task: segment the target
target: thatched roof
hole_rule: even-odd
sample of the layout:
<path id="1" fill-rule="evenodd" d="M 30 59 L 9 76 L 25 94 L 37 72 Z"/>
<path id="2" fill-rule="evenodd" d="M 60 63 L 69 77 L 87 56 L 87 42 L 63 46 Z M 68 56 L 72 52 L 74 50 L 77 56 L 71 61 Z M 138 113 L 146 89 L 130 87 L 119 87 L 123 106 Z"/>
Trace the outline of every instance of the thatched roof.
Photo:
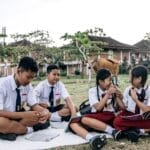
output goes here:
<path id="1" fill-rule="evenodd" d="M 134 46 L 122 43 L 116 40 L 111 38 L 112 37 L 103 37 L 93 36 L 89 36 L 90 40 L 93 41 L 100 41 L 105 43 L 107 44 L 105 44 L 101 47 L 105 49 L 120 50 L 131 50 L 138 49 Z"/>
<path id="2" fill-rule="evenodd" d="M 141 40 L 141 41 L 133 45 L 136 46 L 139 50 L 144 51 L 149 51 L 150 53 L 150 41 L 146 40 Z"/>

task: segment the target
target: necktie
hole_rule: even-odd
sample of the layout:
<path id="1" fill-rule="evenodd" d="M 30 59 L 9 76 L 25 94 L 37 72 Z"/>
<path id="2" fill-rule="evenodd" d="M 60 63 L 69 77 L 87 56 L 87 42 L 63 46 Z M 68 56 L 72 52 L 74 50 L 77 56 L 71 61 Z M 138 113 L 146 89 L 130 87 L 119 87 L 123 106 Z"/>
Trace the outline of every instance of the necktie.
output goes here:
<path id="1" fill-rule="evenodd" d="M 20 89 L 16 88 L 17 97 L 16 100 L 16 112 L 20 111 L 21 109 L 21 102 Z"/>
<path id="2" fill-rule="evenodd" d="M 51 105 L 52 108 L 54 101 L 54 94 L 53 89 L 54 87 L 52 85 L 51 90 L 49 96 L 49 101 Z"/>

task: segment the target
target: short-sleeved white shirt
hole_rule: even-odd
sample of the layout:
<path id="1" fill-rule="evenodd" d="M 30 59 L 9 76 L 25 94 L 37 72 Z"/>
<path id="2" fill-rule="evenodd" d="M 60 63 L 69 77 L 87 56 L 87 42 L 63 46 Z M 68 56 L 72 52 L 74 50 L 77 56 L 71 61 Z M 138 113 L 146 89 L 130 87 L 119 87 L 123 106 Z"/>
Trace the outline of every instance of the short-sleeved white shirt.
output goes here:
<path id="1" fill-rule="evenodd" d="M 97 92 L 97 87 L 92 87 L 94 88 L 89 89 L 89 99 L 90 105 L 92 108 L 92 112 L 96 112 L 96 110 L 93 105 L 99 102 Z M 114 112 L 114 108 L 113 108 L 112 104 L 111 100 L 112 102 L 112 97 L 110 97 L 107 101 L 107 106 L 104 107 L 103 111 L 107 111 Z M 107 91 L 106 90 L 104 91 L 100 88 L 98 86 L 98 89 L 100 100 L 102 99 L 102 95 L 106 93 Z"/>
<path id="2" fill-rule="evenodd" d="M 123 95 L 123 101 L 125 105 L 127 110 L 131 112 L 135 113 L 135 110 L 136 104 L 132 98 L 129 94 L 129 92 L 132 87 L 130 86 L 126 88 Z M 144 88 L 145 90 L 145 100 L 143 102 L 145 105 L 150 106 L 150 87 L 146 87 Z M 142 88 L 139 89 L 136 89 L 137 93 L 139 93 L 140 95 Z M 140 113 L 142 113 L 142 110 L 140 110 Z"/>
<path id="3" fill-rule="evenodd" d="M 54 88 L 53 87 L 54 95 L 54 106 L 58 106 L 56 105 L 60 104 L 61 99 L 65 99 L 64 100 L 68 97 L 69 97 L 69 94 L 63 83 L 60 81 L 59 81 L 54 85 L 51 85 L 48 81 L 47 79 L 41 82 L 34 88 L 34 92 L 37 100 L 39 103 L 45 103 L 49 105 L 50 107 L 49 99 L 49 95 L 51 91 L 51 87 L 53 86 Z"/>
<path id="4" fill-rule="evenodd" d="M 9 75 L 11 76 L 4 77 L 0 79 L 0 110 L 2 110 L 14 112 L 16 107 L 16 102 L 17 94 L 16 90 L 17 86 L 14 79 L 14 75 Z M 28 102 L 26 103 L 30 106 L 32 106 L 37 103 L 36 98 L 34 96 L 33 92 L 33 88 L 30 83 L 29 85 L 25 86 L 21 86 L 19 87 L 20 91 L 21 101 L 22 106 L 24 102 Z"/>

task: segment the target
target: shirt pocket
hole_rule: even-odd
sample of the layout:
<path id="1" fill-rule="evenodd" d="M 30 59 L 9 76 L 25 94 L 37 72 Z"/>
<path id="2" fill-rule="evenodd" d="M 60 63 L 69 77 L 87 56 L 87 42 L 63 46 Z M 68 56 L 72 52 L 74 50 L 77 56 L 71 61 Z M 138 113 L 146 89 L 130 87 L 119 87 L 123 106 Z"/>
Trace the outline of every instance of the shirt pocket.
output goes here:
<path id="1" fill-rule="evenodd" d="M 61 94 L 59 93 L 55 93 L 55 97 L 54 95 L 55 100 L 59 100 L 61 98 Z"/>
<path id="2" fill-rule="evenodd" d="M 23 102 L 27 101 L 27 93 L 21 93 L 21 101 Z"/>

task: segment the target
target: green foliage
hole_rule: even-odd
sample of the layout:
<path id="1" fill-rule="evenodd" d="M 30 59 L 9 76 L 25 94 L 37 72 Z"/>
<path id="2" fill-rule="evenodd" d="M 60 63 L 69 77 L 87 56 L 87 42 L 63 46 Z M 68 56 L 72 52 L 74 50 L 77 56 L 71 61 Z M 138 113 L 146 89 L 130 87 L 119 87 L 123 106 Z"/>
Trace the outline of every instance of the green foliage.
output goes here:
<path id="1" fill-rule="evenodd" d="M 76 50 L 77 51 L 76 56 L 77 59 L 78 57 L 80 61 L 81 60 L 87 61 L 88 59 L 88 55 L 94 51 L 98 52 L 102 50 L 100 47 L 103 43 L 99 41 L 100 42 L 94 42 L 89 39 L 89 35 L 96 35 L 98 34 L 100 36 L 105 36 L 105 34 L 104 34 L 102 29 L 100 28 L 95 28 L 94 30 L 90 29 L 91 30 L 87 30 L 83 32 L 79 31 L 72 35 L 71 35 L 67 33 L 65 33 L 61 38 L 61 39 L 68 40 L 69 40 L 71 44 L 74 48 L 68 49 L 71 51 L 70 54 L 73 50 L 74 55 Z"/>
<path id="2" fill-rule="evenodd" d="M 61 70 L 60 75 L 61 76 L 67 76 L 67 74 L 66 70 Z"/>
<path id="3" fill-rule="evenodd" d="M 75 75 L 80 75 L 80 71 L 79 70 L 75 70 L 74 74 L 75 72 Z"/>
<path id="4" fill-rule="evenodd" d="M 49 63 L 53 63 L 56 64 L 62 61 L 63 61 L 64 54 L 63 50 L 56 47 L 52 47 L 50 48 L 46 48 L 45 51 L 45 55 L 47 58 L 48 60 L 49 58 Z"/>
<path id="5" fill-rule="evenodd" d="M 11 35 L 11 38 L 13 38 L 15 42 L 21 40 L 27 40 L 32 42 L 33 43 L 41 45 L 45 45 L 53 43 L 53 40 L 50 38 L 49 33 L 48 31 L 40 30 L 36 30 L 25 34 L 20 34 L 16 33 Z"/>
<path id="6" fill-rule="evenodd" d="M 77 60 L 82 61 L 82 67 L 81 76 L 84 77 L 84 68 L 86 63 L 89 63 L 89 55 L 94 51 L 96 51 L 98 55 L 99 53 L 102 49 L 99 45 L 98 47 L 97 44 L 93 42 L 89 39 L 89 35 L 94 34 L 100 33 L 99 36 L 104 36 L 103 31 L 101 28 L 95 28 L 94 30 L 90 29 L 91 30 L 87 30 L 83 32 L 79 31 L 75 33 L 72 35 L 71 35 L 67 33 L 66 33 L 60 38 L 62 39 L 71 41 L 70 42 L 69 47 L 65 49 L 64 47 L 63 50 L 65 51 L 65 55 L 69 56 L 67 58 L 67 59 L 70 58 L 70 59 L 74 57 L 76 58 L 72 59 L 73 60 Z M 72 46 L 72 48 L 68 48 L 70 47 Z"/>
<path id="7" fill-rule="evenodd" d="M 125 57 L 123 58 L 123 62 L 119 67 L 119 72 L 122 74 L 128 74 L 129 73 L 129 69 L 130 69 L 128 64 L 128 60 L 127 57 Z"/>
<path id="8" fill-rule="evenodd" d="M 39 72 L 39 77 L 46 77 L 46 72 Z"/>
<path id="9" fill-rule="evenodd" d="M 129 72 L 129 71 L 125 65 L 123 64 L 122 63 L 119 67 L 119 73 L 122 74 L 128 74 Z"/>

